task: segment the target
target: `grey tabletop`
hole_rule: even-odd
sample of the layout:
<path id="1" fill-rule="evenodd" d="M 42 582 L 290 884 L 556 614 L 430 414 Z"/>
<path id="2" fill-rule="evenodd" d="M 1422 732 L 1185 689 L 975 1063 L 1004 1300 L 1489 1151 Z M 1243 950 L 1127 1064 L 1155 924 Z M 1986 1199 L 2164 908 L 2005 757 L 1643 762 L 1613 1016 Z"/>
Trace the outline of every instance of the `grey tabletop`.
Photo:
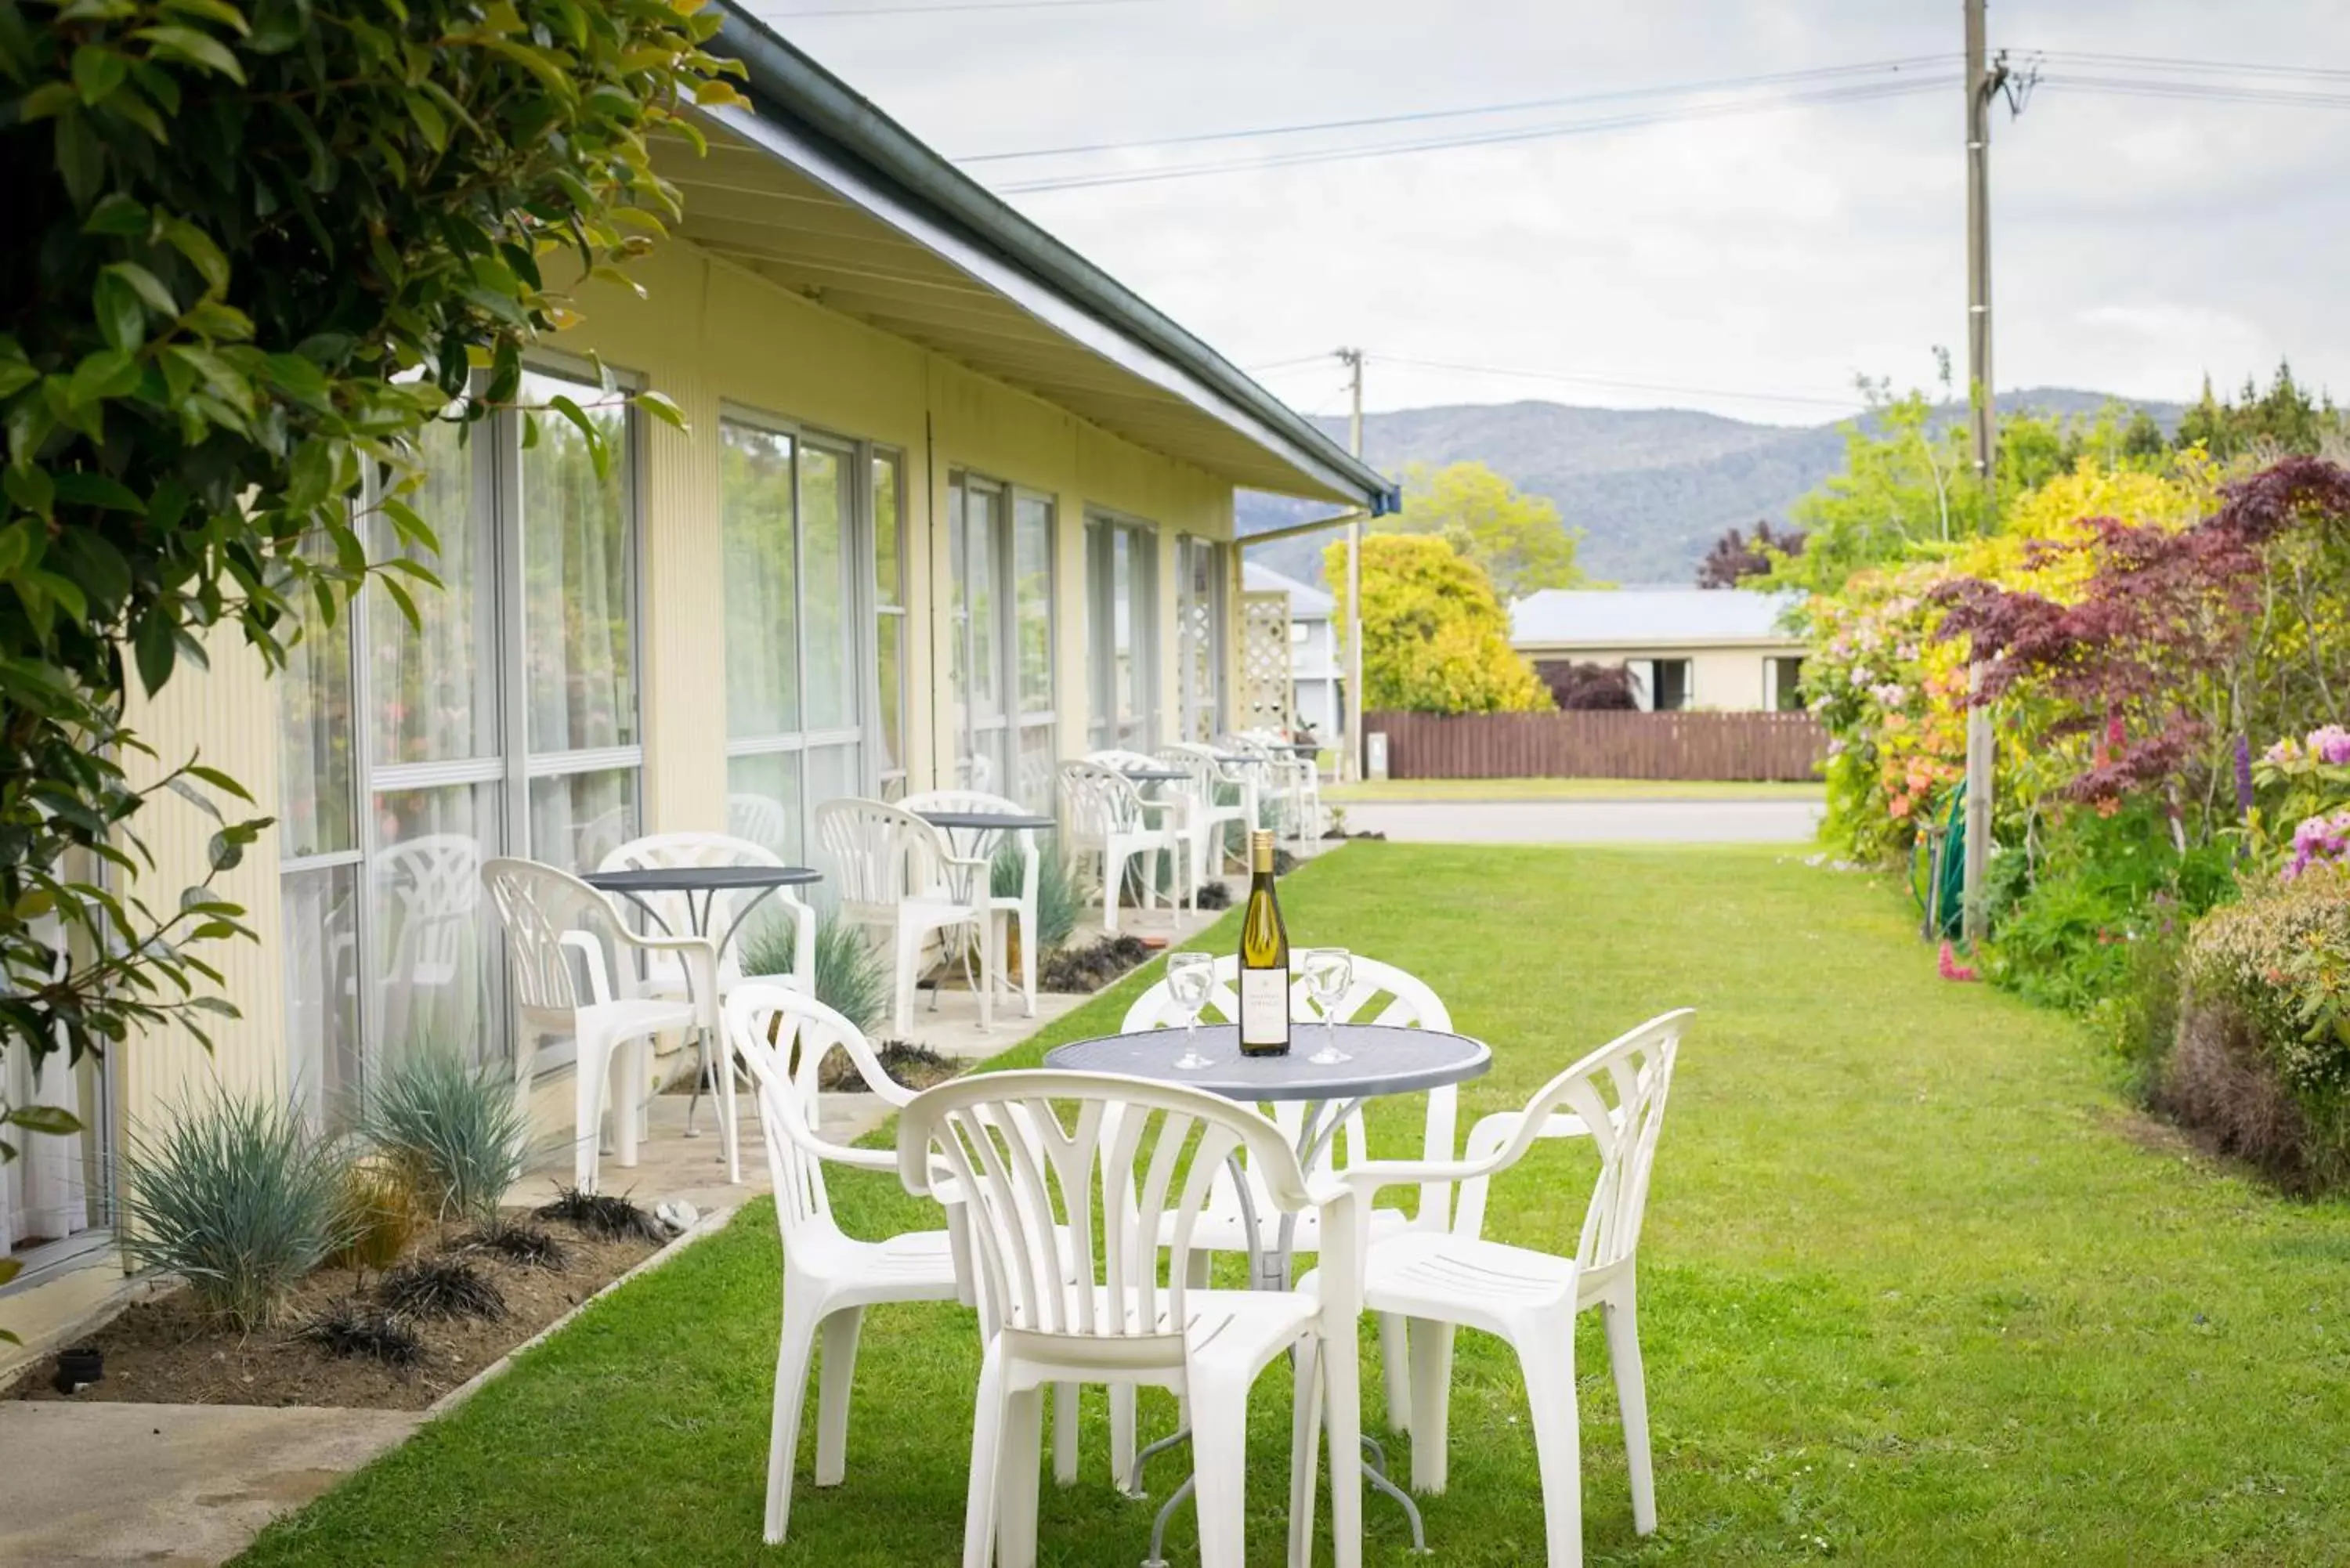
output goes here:
<path id="1" fill-rule="evenodd" d="M 627 894 L 662 891 L 707 892 L 775 888 L 809 884 L 822 880 L 821 873 L 809 867 L 733 864 L 714 866 L 680 866 L 585 873 L 580 879 L 599 890 Z"/>
<path id="2" fill-rule="evenodd" d="M 1388 1025 L 1342 1023 L 1336 1028 L 1336 1044 L 1350 1060 L 1319 1064 L 1308 1059 L 1322 1048 L 1325 1032 L 1320 1023 L 1295 1021 L 1291 1051 L 1284 1056 L 1241 1057 L 1234 1025 L 1201 1024 L 1195 1045 L 1212 1065 L 1191 1071 L 1172 1065 L 1184 1049 L 1184 1031 L 1175 1028 L 1111 1035 L 1069 1043 L 1046 1053 L 1045 1064 L 1055 1069 L 1109 1073 L 1193 1086 L 1241 1101 L 1337 1101 L 1415 1092 L 1481 1077 L 1491 1067 L 1491 1050 L 1480 1041 L 1450 1033 Z"/>
<path id="3" fill-rule="evenodd" d="M 1049 830 L 1056 826 L 1056 819 L 1048 815 L 979 811 L 922 810 L 914 814 L 934 826 L 947 829 L 982 831 Z"/>
<path id="4" fill-rule="evenodd" d="M 1182 770 L 1134 768 L 1118 770 L 1128 780 L 1138 783 L 1169 783 L 1187 779 L 1191 775 Z"/>

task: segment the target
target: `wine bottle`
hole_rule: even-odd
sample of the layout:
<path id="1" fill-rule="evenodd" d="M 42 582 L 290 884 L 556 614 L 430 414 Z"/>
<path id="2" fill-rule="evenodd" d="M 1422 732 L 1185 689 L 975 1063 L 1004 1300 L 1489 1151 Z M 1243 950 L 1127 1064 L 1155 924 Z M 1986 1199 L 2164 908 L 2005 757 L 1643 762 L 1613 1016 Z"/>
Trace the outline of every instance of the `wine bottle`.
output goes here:
<path id="1" fill-rule="evenodd" d="M 1274 889 L 1274 834 L 1257 829 L 1250 834 L 1252 880 L 1242 927 L 1239 974 L 1238 1023 L 1241 1053 L 1245 1056 L 1285 1055 L 1290 1044 L 1288 943 Z"/>

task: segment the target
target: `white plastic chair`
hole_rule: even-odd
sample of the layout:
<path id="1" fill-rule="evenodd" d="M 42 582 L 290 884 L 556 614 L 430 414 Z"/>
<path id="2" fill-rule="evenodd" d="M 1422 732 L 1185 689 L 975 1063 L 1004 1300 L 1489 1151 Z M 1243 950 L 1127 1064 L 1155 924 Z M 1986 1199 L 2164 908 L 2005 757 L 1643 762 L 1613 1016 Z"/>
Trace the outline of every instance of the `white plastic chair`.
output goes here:
<path id="1" fill-rule="evenodd" d="M 1254 782 L 1228 769 L 1212 748 L 1178 742 L 1161 749 L 1159 759 L 1163 766 L 1186 772 L 1185 809 L 1178 830 L 1185 835 L 1189 846 L 1191 885 L 1194 895 L 1202 879 L 1222 873 L 1226 857 L 1226 825 L 1239 824 L 1244 831 L 1254 824 Z M 1234 798 L 1222 798 L 1229 787 Z"/>
<path id="2" fill-rule="evenodd" d="M 650 1087 L 647 1042 L 663 1031 L 695 1029 L 701 1013 L 693 1002 L 613 995 L 602 945 L 608 940 L 620 950 L 652 950 L 677 955 L 697 988 L 714 988 L 715 952 L 708 940 L 693 936 L 648 937 L 630 931 L 601 894 L 565 871 L 526 859 L 494 857 L 483 864 L 482 876 L 504 922 L 514 996 L 521 1023 L 515 1074 L 516 1101 L 526 1109 L 536 1056 L 544 1036 L 569 1034 L 575 1042 L 574 1180 L 582 1190 L 594 1190 L 598 1181 L 598 1125 L 610 1086 L 617 1159 L 624 1168 L 636 1165 L 639 1106 Z M 588 978 L 588 994 L 582 998 L 573 967 L 575 957 Z"/>
<path id="3" fill-rule="evenodd" d="M 1017 895 L 995 895 L 993 890 L 993 858 L 983 853 L 993 833 L 982 830 L 940 829 L 957 857 L 987 864 L 977 873 L 974 892 L 984 898 L 993 927 L 993 950 L 999 962 L 988 978 L 1010 990 L 1005 923 L 1017 922 L 1022 959 L 1021 993 L 1029 1017 L 1036 1016 L 1039 935 L 1037 908 L 1040 860 L 1034 830 L 1019 829 L 1009 836 L 1022 864 L 1022 886 Z M 937 790 L 909 795 L 899 805 L 918 815 L 927 811 L 983 812 L 1031 816 L 1028 809 L 1005 797 L 977 790 Z"/>
<path id="4" fill-rule="evenodd" d="M 806 1379 L 822 1343 L 814 1484 L 831 1487 L 844 1480 L 850 1397 L 863 1308 L 878 1303 L 958 1299 L 958 1278 L 948 1231 L 907 1232 L 876 1243 L 850 1239 L 837 1227 L 830 1210 L 824 1168 L 827 1160 L 861 1169 L 895 1172 L 899 1160 L 892 1151 L 844 1147 L 820 1137 L 818 1073 L 827 1055 L 836 1045 L 845 1051 L 872 1093 L 893 1106 L 906 1106 L 913 1094 L 887 1075 L 862 1033 L 841 1014 L 808 995 L 767 980 L 746 980 L 727 997 L 723 1015 L 729 1047 L 748 1064 L 756 1088 L 784 1254 L 783 1313 L 771 1417 L 764 1539 L 771 1546 L 785 1540 Z"/>
<path id="5" fill-rule="evenodd" d="M 1348 991 L 1331 1010 L 1337 1021 L 1451 1031 L 1449 1011 L 1426 982 L 1394 966 L 1356 954 Z M 1253 1246 L 1240 1194 L 1229 1176 L 1218 1181 L 1194 1238 L 1194 1262 L 1202 1271 L 1213 1251 L 1267 1255 L 1278 1246 L 1278 1221 L 1265 1195 L 1253 1188 L 1254 1173 L 1243 1166 L 1259 1231 Z M 1380 1329 L 1389 1427 L 1400 1432 L 1410 1428 L 1411 1398 L 1405 1321 L 1400 1314 L 1381 1314 Z M 1451 1220 L 1451 1191 L 1449 1183 L 1432 1181 L 1422 1186 L 1416 1212 L 1366 1206 L 1369 1237 L 1375 1241 L 1410 1230 L 1443 1231 Z M 1446 1084 L 1427 1091 L 1422 1159 L 1440 1162 L 1453 1158 L 1458 1112 L 1458 1086 Z M 1135 1000 L 1120 1025 L 1122 1033 L 1181 1025 L 1163 977 Z M 1236 1023 L 1239 956 L 1226 952 L 1213 961 L 1214 988 L 1202 1019 Z M 1295 1049 L 1307 1052 L 1322 1017 L 1299 979 L 1290 989 Z M 1292 1255 L 1319 1252 L 1322 1240 L 1315 1216 L 1305 1214 L 1293 1226 Z M 1304 1107 L 1296 1102 L 1276 1102 L 1272 1116 L 1295 1148 L 1303 1127 Z M 1348 1162 L 1366 1158 L 1364 1121 L 1358 1111 L 1342 1129 Z M 1341 1142 L 1335 1137 L 1325 1147 L 1325 1159 Z"/>
<path id="6" fill-rule="evenodd" d="M 787 842 L 788 820 L 785 805 L 775 797 L 754 792 L 737 792 L 728 794 L 728 835 L 759 844 L 779 853 Z"/>
<path id="7" fill-rule="evenodd" d="M 1088 857 L 1099 862 L 1105 932 L 1117 935 L 1126 867 L 1129 859 L 1141 862 L 1143 909 L 1148 911 L 1157 901 L 1159 856 L 1180 854 L 1173 803 L 1146 801 L 1136 784 L 1116 768 L 1089 760 L 1063 763 L 1059 774 L 1061 795 L 1065 805 L 1065 852 L 1073 861 Z"/>
<path id="8" fill-rule="evenodd" d="M 383 1042 L 396 1050 L 408 1047 L 428 1032 L 452 1028 L 453 1008 L 467 1007 L 478 983 L 481 946 L 474 922 L 482 891 L 482 851 L 478 839 L 460 833 L 422 834 L 385 847 L 372 875 L 391 937 L 380 976 Z"/>
<path id="9" fill-rule="evenodd" d="M 1457 1183 L 1461 1193 L 1450 1228 L 1389 1236 L 1368 1246 L 1359 1296 L 1367 1309 L 1409 1318 L 1413 1397 L 1412 1486 L 1422 1493 L 1446 1488 L 1451 1349 L 1456 1325 L 1503 1337 L 1517 1352 L 1525 1383 L 1544 1499 L 1549 1568 L 1573 1568 L 1583 1561 L 1574 1327 L 1579 1311 L 1601 1307 L 1624 1428 L 1636 1532 L 1646 1535 L 1656 1528 L 1652 1460 L 1637 1316 L 1636 1248 L 1679 1042 L 1692 1011 L 1683 1008 L 1652 1019 L 1575 1063 L 1537 1091 L 1522 1111 L 1490 1115 L 1476 1123 L 1461 1160 L 1357 1163 L 1338 1175 L 1363 1203 L 1388 1184 Z M 1589 1137 L 1600 1159 L 1574 1259 L 1483 1239 L 1481 1234 L 1490 1179 L 1517 1163 L 1538 1138 Z M 1294 1483 L 1311 1488 L 1314 1452 L 1310 1432 L 1293 1457 Z M 1292 1563 L 1310 1562 L 1311 1537 L 1292 1528 Z M 1339 1265 L 1334 1254 L 1300 1291 L 1322 1289 Z M 1315 1412 L 1300 1393 L 1299 1428 L 1309 1430 Z M 1301 1366 L 1300 1390 L 1311 1381 Z"/>
<path id="10" fill-rule="evenodd" d="M 1243 1568 L 1247 1403 L 1257 1376 L 1282 1353 L 1326 1336 L 1335 1519 L 1340 1542 L 1358 1542 L 1360 1494 L 1352 1355 L 1357 1304 L 1339 1288 L 1320 1303 L 1299 1293 L 1203 1290 L 1189 1283 L 1191 1236 L 1214 1173 L 1242 1150 L 1280 1211 L 1325 1213 L 1335 1262 L 1357 1265 L 1348 1189 L 1328 1181 L 1313 1190 L 1277 1128 L 1253 1112 L 1200 1090 L 1099 1075 L 1021 1070 L 961 1079 L 919 1094 L 900 1115 L 898 1156 L 908 1189 L 928 1194 L 940 1159 L 966 1203 L 986 1344 L 976 1405 L 962 1563 L 988 1568 L 993 1548 L 1004 1568 L 1034 1568 L 1044 1387 L 1066 1383 L 1159 1386 L 1175 1391 L 1189 1411 L 1202 1568 Z M 1170 1234 L 1174 1266 L 1160 1285 L 1160 1235 Z"/>
<path id="11" fill-rule="evenodd" d="M 815 830 L 840 898 L 840 919 L 889 932 L 894 991 L 893 1027 L 900 1036 L 911 1032 L 914 997 L 921 951 L 933 936 L 964 925 L 977 928 L 983 975 L 995 969 L 987 908 L 978 897 L 956 898 L 950 877 L 958 867 L 983 874 L 987 867 L 960 862 L 938 829 L 899 806 L 858 797 L 826 802 L 815 809 Z M 984 981 L 976 989 L 981 1029 L 993 1027 L 993 987 Z"/>
<path id="12" fill-rule="evenodd" d="M 1317 842 L 1323 830 L 1318 767 L 1312 755 L 1301 755 L 1287 748 L 1288 738 L 1276 731 L 1252 730 L 1240 732 L 1237 738 L 1265 758 L 1291 808 L 1291 820 L 1296 841 L 1305 843 Z"/>
<path id="13" fill-rule="evenodd" d="M 622 990 L 629 995 L 688 999 L 696 1003 L 699 1019 L 699 1072 L 722 1102 L 721 1139 L 730 1183 L 740 1183 L 739 1137 L 733 1118 L 733 1088 L 719 1028 L 719 1002 L 744 976 L 736 942 L 726 940 L 734 923 L 736 895 L 722 891 L 699 896 L 706 901 L 704 930 L 718 947 L 714 986 L 698 992 L 676 955 L 655 950 L 635 950 L 633 965 L 622 974 Z M 606 871 L 725 866 L 783 866 L 780 857 L 762 844 L 727 835 L 703 832 L 678 832 L 641 836 L 612 849 L 598 869 Z M 793 969 L 788 981 L 805 992 L 814 992 L 815 912 L 785 888 L 765 895 L 794 924 Z M 639 894 L 634 900 L 652 911 L 669 934 L 689 934 L 694 929 L 688 895 L 681 891 Z M 693 1137 L 701 1088 L 699 1080 L 688 1106 L 687 1135 Z"/>

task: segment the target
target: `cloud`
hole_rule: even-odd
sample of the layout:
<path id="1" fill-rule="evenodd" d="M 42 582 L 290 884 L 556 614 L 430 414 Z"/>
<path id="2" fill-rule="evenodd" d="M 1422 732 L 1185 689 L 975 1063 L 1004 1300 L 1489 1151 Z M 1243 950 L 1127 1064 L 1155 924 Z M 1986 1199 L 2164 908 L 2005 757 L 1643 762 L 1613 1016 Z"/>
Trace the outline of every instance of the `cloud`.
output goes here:
<path id="1" fill-rule="evenodd" d="M 1954 86 L 1942 92 L 1408 155 L 1020 196 L 1022 208 L 1244 366 L 1296 358 L 1348 342 L 1372 349 L 1371 407 L 1541 398 L 1627 406 L 1669 403 L 1798 423 L 1830 416 L 1856 371 L 1929 382 L 1934 345 L 1964 345 L 1962 104 Z M 1959 9 L 1837 1 L 1653 0 L 1641 5 L 1502 5 L 1484 0 L 1170 0 L 1167 4 L 781 23 L 803 47 L 949 155 L 1097 142 L 1601 92 L 1898 57 L 1957 56 Z M 1994 274 L 2000 384 L 2068 384 L 2147 396 L 2191 397 L 2207 370 L 2223 386 L 2267 373 L 2282 352 L 2307 376 L 2350 392 L 2350 326 L 2333 306 L 2332 261 L 2350 237 L 2350 116 L 2339 110 L 2098 97 L 2053 82 L 1994 130 Z M 2049 0 L 1992 8 L 1993 45 L 2191 58 L 2294 62 L 2350 55 L 2350 10 L 2298 0 Z M 1507 117 L 973 166 L 991 183 L 1042 173 L 1158 167 L 1597 114 L 1568 107 Z M 1311 409 L 1338 383 L 1334 367 L 1312 365 L 1267 376 L 1275 389 Z M 1394 358 L 1547 370 L 1585 379 L 1554 384 L 1392 364 Z"/>

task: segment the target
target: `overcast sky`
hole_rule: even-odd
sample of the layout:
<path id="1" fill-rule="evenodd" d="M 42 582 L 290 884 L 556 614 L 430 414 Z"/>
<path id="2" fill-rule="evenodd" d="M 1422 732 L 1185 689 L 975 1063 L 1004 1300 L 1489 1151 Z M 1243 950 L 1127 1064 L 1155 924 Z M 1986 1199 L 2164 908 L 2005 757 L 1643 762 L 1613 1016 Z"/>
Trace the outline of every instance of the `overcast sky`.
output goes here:
<path id="1" fill-rule="evenodd" d="M 1963 94 L 1952 85 L 1918 93 L 1387 157 L 1017 195 L 1023 210 L 1252 370 L 1357 343 L 1372 351 L 1367 398 L 1372 409 L 1534 398 L 1626 407 L 1683 406 L 1791 424 L 1835 418 L 1859 373 L 1929 385 L 1934 345 L 1949 345 L 1963 369 Z M 2087 387 L 2149 398 L 2191 398 L 2205 372 L 2230 387 L 2290 356 L 2298 372 L 2350 395 L 2350 322 L 2342 285 L 2350 215 L 2350 6 L 2314 0 L 2049 0 L 1991 5 L 1993 47 L 2340 69 L 2334 80 L 2190 74 L 2049 57 L 2049 78 L 2017 121 L 1997 110 L 1992 164 L 1998 384 Z M 1902 76 L 1887 73 L 1749 89 L 1740 97 L 1955 77 L 1961 41 L 1960 0 L 1648 0 L 1604 5 L 1502 0 L 1159 0 L 907 13 L 948 0 L 766 0 L 761 8 L 802 47 L 949 157 L 1546 99 L 1928 57 Z M 1468 135 L 1726 101 L 1721 95 L 1634 99 L 1309 135 L 969 165 L 986 182 L 1129 171 L 1399 140 Z M 2060 73 L 2332 94 L 2342 108 L 2116 96 L 2065 88 Z M 1263 381 L 1309 412 L 1341 410 L 1341 372 L 1328 361 L 1266 370 Z M 1523 369 L 1579 379 L 1545 381 L 1396 364 L 1397 358 Z"/>

